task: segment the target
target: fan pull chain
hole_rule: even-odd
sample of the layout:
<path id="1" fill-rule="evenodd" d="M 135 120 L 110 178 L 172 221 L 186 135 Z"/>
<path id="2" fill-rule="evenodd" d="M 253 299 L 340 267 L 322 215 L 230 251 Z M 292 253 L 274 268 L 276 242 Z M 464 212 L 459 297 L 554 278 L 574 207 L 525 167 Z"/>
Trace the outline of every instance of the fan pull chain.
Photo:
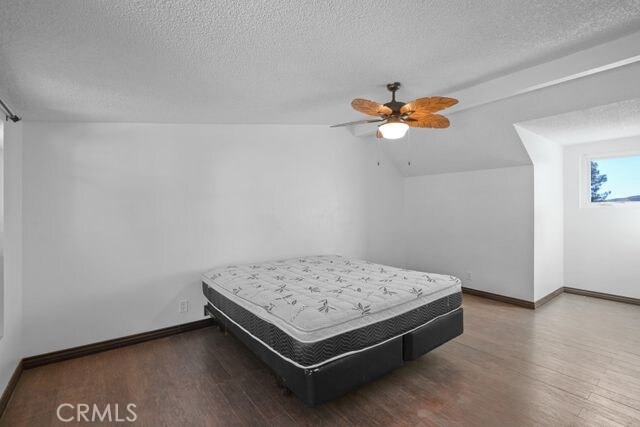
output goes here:
<path id="1" fill-rule="evenodd" d="M 407 131 L 407 159 L 408 167 L 412 166 L 411 165 L 411 151 L 410 138 L 411 132 L 409 131 L 411 130 Z"/>
<path id="2" fill-rule="evenodd" d="M 378 168 L 380 165 L 380 160 L 381 142 L 381 138 L 378 138 L 377 135 L 374 135 L 374 137 L 376 141 L 376 145 L 377 163 Z"/>

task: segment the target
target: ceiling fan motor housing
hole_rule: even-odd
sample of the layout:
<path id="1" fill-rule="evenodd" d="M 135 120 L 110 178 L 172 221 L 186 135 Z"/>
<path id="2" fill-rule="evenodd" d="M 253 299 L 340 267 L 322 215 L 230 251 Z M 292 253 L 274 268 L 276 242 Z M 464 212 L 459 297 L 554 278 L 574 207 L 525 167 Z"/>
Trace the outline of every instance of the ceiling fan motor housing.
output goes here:
<path id="1" fill-rule="evenodd" d="M 393 111 L 393 115 L 400 115 L 400 108 L 406 104 L 403 102 L 395 101 L 391 101 L 389 102 L 384 104 L 385 106 L 389 108 Z"/>

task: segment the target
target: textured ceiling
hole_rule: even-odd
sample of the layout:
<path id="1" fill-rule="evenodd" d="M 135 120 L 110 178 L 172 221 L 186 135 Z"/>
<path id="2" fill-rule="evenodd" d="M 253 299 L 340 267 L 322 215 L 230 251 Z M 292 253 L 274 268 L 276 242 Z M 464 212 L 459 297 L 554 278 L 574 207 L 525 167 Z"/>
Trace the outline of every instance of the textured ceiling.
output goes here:
<path id="1" fill-rule="evenodd" d="M 326 124 L 359 118 L 349 107 L 349 100 L 357 96 L 383 100 L 388 96 L 382 84 L 396 79 L 404 83 L 403 100 L 433 94 L 441 94 L 633 32 L 640 27 L 640 0 L 535 1 L 529 0 L 356 1 L 289 0 L 244 2 L 235 0 L 198 1 L 66 0 L 0 0 L 0 93 L 26 119 L 57 120 L 237 123 L 283 123 Z"/>
<path id="2" fill-rule="evenodd" d="M 520 125 L 538 134 L 563 145 L 607 140 L 640 135 L 640 99 L 633 99 L 624 101 L 539 119 L 522 123 Z"/>

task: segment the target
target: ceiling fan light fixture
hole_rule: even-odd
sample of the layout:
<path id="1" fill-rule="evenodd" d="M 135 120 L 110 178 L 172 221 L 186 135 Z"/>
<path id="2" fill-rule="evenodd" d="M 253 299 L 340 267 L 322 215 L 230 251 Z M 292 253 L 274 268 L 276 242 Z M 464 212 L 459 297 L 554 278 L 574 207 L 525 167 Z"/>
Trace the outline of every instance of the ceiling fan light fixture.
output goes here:
<path id="1" fill-rule="evenodd" d="M 380 132 L 383 138 L 393 140 L 403 138 L 406 134 L 409 128 L 407 124 L 399 120 L 394 120 L 390 119 L 387 123 L 384 124 L 379 127 Z"/>

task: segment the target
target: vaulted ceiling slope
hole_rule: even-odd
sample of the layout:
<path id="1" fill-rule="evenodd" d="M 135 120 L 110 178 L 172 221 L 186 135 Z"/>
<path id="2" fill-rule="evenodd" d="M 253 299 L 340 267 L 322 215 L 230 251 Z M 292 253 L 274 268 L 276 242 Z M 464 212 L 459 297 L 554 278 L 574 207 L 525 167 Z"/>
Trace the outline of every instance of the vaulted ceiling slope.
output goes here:
<path id="1" fill-rule="evenodd" d="M 387 0 L 337 1 L 290 0 L 246 2 L 232 0 L 196 1 L 117 0 L 83 1 L 0 0 L 0 94 L 27 120 L 121 121 L 189 123 L 267 123 L 330 124 L 359 117 L 347 107 L 353 97 L 385 99 L 384 82 L 399 80 L 405 84 L 402 99 L 449 92 L 629 34 L 640 27 L 640 2 L 635 0 L 534 1 L 530 0 L 438 1 L 409 0 L 395 3 Z"/>
<path id="2" fill-rule="evenodd" d="M 620 125 L 633 126 L 637 121 L 637 100 L 640 96 L 640 85 L 636 83 L 640 72 L 640 62 L 636 61 L 630 64 L 526 93 L 508 97 L 504 99 L 452 114 L 452 127 L 444 131 L 417 131 L 410 134 L 409 142 L 385 143 L 384 148 L 397 167 L 406 176 L 411 176 L 496 168 L 532 164 L 530 159 L 514 127 L 515 124 L 522 124 L 530 129 L 534 128 L 542 134 L 546 134 L 541 128 L 551 126 L 549 117 L 556 117 L 555 122 L 571 120 L 572 126 L 556 125 L 556 132 L 567 131 L 578 137 L 605 127 L 609 133 L 622 131 Z M 411 158 L 411 167 L 407 164 Z"/>
<path id="3" fill-rule="evenodd" d="M 537 134 L 562 145 L 566 145 L 608 140 L 630 137 L 640 135 L 640 98 L 636 98 L 557 115 L 523 122 L 517 125 L 524 127 Z"/>

